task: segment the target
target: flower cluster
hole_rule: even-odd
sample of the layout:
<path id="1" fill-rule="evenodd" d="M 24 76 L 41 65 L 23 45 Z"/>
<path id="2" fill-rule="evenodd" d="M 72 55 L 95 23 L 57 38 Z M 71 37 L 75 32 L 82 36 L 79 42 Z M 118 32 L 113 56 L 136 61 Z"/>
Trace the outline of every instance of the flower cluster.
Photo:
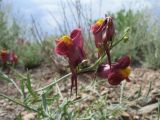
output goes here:
<path id="1" fill-rule="evenodd" d="M 104 78 L 108 78 L 108 82 L 112 85 L 116 85 L 120 84 L 122 80 L 127 79 L 125 80 L 130 81 L 128 77 L 131 71 L 129 66 L 130 64 L 130 58 L 127 56 L 125 56 L 119 59 L 116 63 L 112 63 L 111 60 L 110 49 L 111 51 L 112 43 L 115 32 L 113 21 L 113 18 L 109 16 L 104 19 L 100 18 L 102 19 L 97 20 L 97 22 L 91 26 L 91 29 L 94 35 L 96 47 L 98 48 L 98 55 L 99 57 L 103 55 L 103 53 L 106 53 L 108 58 L 108 63 L 99 65 L 97 72 L 97 75 L 100 77 Z"/>
<path id="2" fill-rule="evenodd" d="M 14 65 L 18 63 L 18 58 L 16 54 L 12 51 L 10 52 L 5 49 L 4 49 L 0 51 L 0 60 L 3 67 L 6 67 L 6 65 Z"/>
<path id="3" fill-rule="evenodd" d="M 98 50 L 98 59 L 102 58 L 105 55 L 107 55 L 107 61 L 103 63 L 99 63 L 97 67 L 95 68 L 99 68 L 96 71 L 96 75 L 102 78 L 107 78 L 109 83 L 112 85 L 116 85 L 120 84 L 125 78 L 128 81 L 130 81 L 128 77 L 131 71 L 130 67 L 130 58 L 127 56 L 125 56 L 119 59 L 117 62 L 113 63 L 112 64 L 111 58 L 111 54 L 110 52 L 112 47 L 113 39 L 115 34 L 115 30 L 113 22 L 113 18 L 109 16 L 108 16 L 104 19 L 102 18 L 98 20 L 91 26 L 91 30 L 94 36 L 95 40 L 95 45 Z M 66 56 L 68 59 L 72 75 L 71 78 L 71 93 L 74 86 L 76 89 L 76 94 L 77 92 L 77 75 L 79 71 L 78 72 L 77 66 L 86 58 L 85 53 L 83 47 L 83 38 L 80 27 L 72 31 L 70 35 L 65 35 L 60 38 L 57 40 L 56 41 L 56 45 L 55 52 L 59 55 Z"/>

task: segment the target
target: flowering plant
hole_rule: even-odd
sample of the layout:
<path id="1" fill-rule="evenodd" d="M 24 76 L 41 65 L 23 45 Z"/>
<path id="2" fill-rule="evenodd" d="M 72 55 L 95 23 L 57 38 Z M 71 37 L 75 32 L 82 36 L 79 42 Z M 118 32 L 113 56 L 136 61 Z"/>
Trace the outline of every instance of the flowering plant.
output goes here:
<path id="1" fill-rule="evenodd" d="M 18 62 L 18 58 L 16 54 L 12 51 L 9 52 L 8 50 L 4 49 L 3 48 L 0 52 L 0 59 L 3 70 L 4 69 L 8 68 L 10 65 L 13 66 L 17 64 Z"/>
<path id="2" fill-rule="evenodd" d="M 126 41 L 127 36 L 126 32 L 123 37 L 118 40 L 114 40 L 115 32 L 115 28 L 113 22 L 113 17 L 108 16 L 103 19 L 97 20 L 91 27 L 91 31 L 93 34 L 96 48 L 98 49 L 98 53 L 97 58 L 94 63 L 90 64 L 86 62 L 87 55 L 85 52 L 83 47 L 84 41 L 81 28 L 77 28 L 72 31 L 69 35 L 64 35 L 56 40 L 56 47 L 53 49 L 56 54 L 67 58 L 71 73 L 63 76 L 57 80 L 54 80 L 49 84 L 36 90 L 32 87 L 30 75 L 28 73 L 26 76 L 18 73 L 17 71 L 13 71 L 19 76 L 17 77 L 21 78 L 20 82 L 20 88 L 16 82 L 8 76 L 0 71 L 0 78 L 1 78 L 10 82 L 16 87 L 19 93 L 22 97 L 19 99 L 14 99 L 0 92 L 0 96 L 4 97 L 17 104 L 27 109 L 36 113 L 36 118 L 39 119 L 69 119 L 75 117 L 77 118 L 77 113 L 74 113 L 74 108 L 71 109 L 69 108 L 76 104 L 83 99 L 74 99 L 70 98 L 64 99 L 62 94 L 57 83 L 61 81 L 70 76 L 71 76 L 71 94 L 74 88 L 77 96 L 78 85 L 77 81 L 78 75 L 85 73 L 94 73 L 94 75 L 107 80 L 109 84 L 114 85 L 119 85 L 123 80 L 130 81 L 129 76 L 131 70 L 130 66 L 131 60 L 127 55 L 123 56 L 115 62 L 111 60 L 112 54 L 111 50 L 118 45 L 118 43 L 122 41 Z M 14 52 L 9 52 L 4 49 L 0 53 L 0 59 L 3 66 L 6 67 L 9 65 L 14 65 L 18 63 L 18 58 Z M 106 98 L 103 103 L 101 98 L 100 100 L 101 104 L 104 108 L 105 112 L 104 117 L 101 119 L 107 118 L 105 113 L 109 113 L 108 109 L 106 109 Z M 55 92 L 52 92 L 54 84 L 59 92 L 56 95 Z M 83 117 L 81 112 L 78 107 L 79 114 Z M 97 114 L 97 112 L 92 113 L 95 109 L 89 113 Z M 22 118 L 21 113 L 18 118 Z M 112 114 L 107 117 L 114 116 Z M 111 113 L 114 111 L 111 109 Z M 54 94 L 53 96 L 50 94 Z M 88 120 L 88 113 L 87 118 Z M 93 117 L 93 115 L 90 116 Z M 91 107 L 93 110 L 92 106 Z"/>
<path id="3" fill-rule="evenodd" d="M 55 52 L 60 55 L 62 55 L 68 57 L 69 61 L 70 68 L 72 73 L 71 80 L 71 92 L 72 94 L 72 89 L 75 85 L 76 91 L 77 93 L 77 71 L 76 67 L 77 67 L 79 63 L 81 63 L 84 58 L 85 58 L 85 54 L 83 48 L 83 39 L 81 31 L 78 27 L 77 29 L 73 30 L 70 35 L 70 36 L 65 35 L 61 37 L 61 38 L 56 41 L 56 45 L 57 45 L 55 49 Z"/>
<path id="4" fill-rule="evenodd" d="M 71 76 L 71 93 L 74 86 L 75 86 L 76 90 L 76 95 L 77 93 L 77 73 L 85 73 L 89 71 L 94 72 L 92 71 L 96 71 L 96 75 L 102 78 L 107 78 L 109 83 L 112 85 L 116 85 L 120 84 L 125 78 L 128 82 L 130 81 L 128 77 L 131 71 L 130 67 L 130 59 L 127 55 L 121 58 L 116 62 L 114 64 L 111 60 L 111 49 L 116 46 L 122 40 L 127 37 L 125 36 L 119 41 L 114 44 L 113 45 L 113 41 L 115 34 L 115 30 L 113 22 L 113 18 L 109 16 L 106 16 L 105 19 L 101 18 L 96 21 L 91 27 L 91 30 L 94 36 L 95 42 L 95 46 L 97 47 L 98 51 L 98 59 L 94 64 L 87 68 L 82 69 L 78 69 L 77 67 L 85 58 L 85 53 L 83 49 L 83 39 L 80 28 L 75 29 L 71 32 L 70 36 L 65 35 L 60 38 L 56 41 L 56 46 L 55 51 L 58 55 L 67 56 L 72 75 Z M 106 54 L 107 56 L 107 61 L 104 63 L 102 63 L 102 59 Z M 97 68 L 99 69 L 94 69 Z"/>

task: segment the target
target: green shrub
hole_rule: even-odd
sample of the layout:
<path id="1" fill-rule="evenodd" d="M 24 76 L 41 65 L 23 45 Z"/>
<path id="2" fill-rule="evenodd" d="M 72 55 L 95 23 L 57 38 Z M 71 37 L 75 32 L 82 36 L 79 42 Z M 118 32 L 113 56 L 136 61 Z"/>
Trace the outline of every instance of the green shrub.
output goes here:
<path id="1" fill-rule="evenodd" d="M 147 67 L 155 69 L 160 68 L 160 53 L 159 55 L 160 51 L 160 46 L 159 33 L 160 35 L 159 26 L 158 28 L 159 24 L 158 22 L 154 22 L 156 23 L 152 26 L 151 31 L 152 32 L 149 32 L 150 37 L 148 38 L 148 42 L 145 48 L 144 47 L 144 52 L 145 58 L 144 65 Z"/>
<path id="2" fill-rule="evenodd" d="M 132 10 L 127 11 L 121 10 L 115 16 L 117 32 L 118 38 L 115 39 L 117 39 L 120 37 L 124 30 L 124 28 L 128 27 L 130 28 L 129 35 L 129 41 L 125 43 L 120 43 L 117 47 L 113 49 L 112 53 L 114 57 L 111 59 L 115 59 L 119 58 L 119 56 L 127 54 L 131 56 L 133 65 L 141 65 L 152 68 L 158 68 L 160 67 L 160 63 L 159 58 L 160 58 L 160 54 L 158 54 L 160 50 L 159 45 L 160 45 L 159 36 L 158 38 L 159 31 L 158 26 L 159 26 L 157 21 L 156 23 L 156 19 L 151 18 L 149 13 L 144 13 L 144 11 L 136 12 L 130 11 Z"/>
<path id="3" fill-rule="evenodd" d="M 36 67 L 38 67 L 41 63 L 43 59 L 43 55 L 42 55 L 40 46 L 38 44 L 34 43 L 31 43 L 33 44 L 23 46 L 19 46 L 17 53 L 19 57 L 20 64 L 24 66 L 26 69 L 30 69 Z"/>

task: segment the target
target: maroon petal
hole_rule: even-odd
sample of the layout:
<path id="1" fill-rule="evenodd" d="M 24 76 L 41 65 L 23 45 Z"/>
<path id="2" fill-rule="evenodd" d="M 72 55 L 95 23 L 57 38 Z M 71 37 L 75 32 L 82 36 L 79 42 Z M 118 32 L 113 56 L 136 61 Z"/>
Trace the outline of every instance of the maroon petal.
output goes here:
<path id="1" fill-rule="evenodd" d="M 122 58 L 118 60 L 118 64 L 119 63 L 121 68 L 125 68 L 129 66 L 131 61 L 130 62 L 130 57 L 129 56 L 126 56 L 122 57 Z"/>
<path id="2" fill-rule="evenodd" d="M 123 79 L 121 75 L 120 75 L 118 71 L 113 71 L 109 73 L 108 76 L 108 80 L 109 84 L 114 85 L 119 85 Z"/>
<path id="3" fill-rule="evenodd" d="M 3 63 L 6 63 L 8 59 L 8 55 L 9 55 L 7 51 L 6 50 L 2 50 L 0 54 L 1 60 Z"/>
<path id="4" fill-rule="evenodd" d="M 105 19 L 101 26 L 99 26 L 95 24 L 91 26 L 91 30 L 93 33 L 95 40 L 95 44 L 98 49 L 101 45 L 102 45 L 105 38 L 104 35 L 105 37 L 105 32 L 106 30 L 105 29 L 107 21 Z"/>
<path id="5" fill-rule="evenodd" d="M 130 57 L 129 56 L 125 56 L 121 58 L 117 61 L 118 62 L 114 64 L 114 68 L 118 69 L 121 68 L 121 69 L 125 68 L 129 66 L 131 61 L 130 62 Z"/>
<path id="6" fill-rule="evenodd" d="M 98 49 L 102 44 L 103 43 L 102 36 L 102 32 L 100 30 L 100 26 L 94 25 L 92 25 L 91 28 L 92 31 L 95 39 L 95 44 Z M 98 31 L 99 31 L 99 32 L 98 33 Z"/>
<path id="7" fill-rule="evenodd" d="M 78 29 L 74 29 L 71 33 L 70 36 L 73 41 L 74 44 L 82 49 L 83 47 L 83 37 L 81 31 L 81 29 L 77 28 Z"/>
<path id="8" fill-rule="evenodd" d="M 84 42 L 83 37 L 81 31 L 81 29 L 80 28 L 76 28 L 78 29 L 74 29 L 71 33 L 70 36 L 73 41 L 74 45 L 73 47 L 75 47 L 75 49 L 79 49 L 78 52 L 80 55 L 80 56 L 84 57 L 81 59 L 84 59 L 85 55 L 85 53 L 83 49 L 83 40 Z"/>
<path id="9" fill-rule="evenodd" d="M 99 66 L 97 71 L 97 75 L 102 78 L 108 78 L 108 75 L 110 68 L 109 64 L 104 64 Z"/>
<path id="10" fill-rule="evenodd" d="M 105 19 L 101 26 L 98 26 L 95 24 L 91 26 L 91 31 L 92 29 L 93 34 L 96 34 L 103 31 L 106 27 L 107 23 L 107 20 Z"/>
<path id="11" fill-rule="evenodd" d="M 56 54 L 63 55 L 67 55 L 69 50 L 69 47 L 63 42 L 59 40 L 60 41 L 56 41 L 57 46 L 56 47 L 54 50 Z"/>
<path id="12" fill-rule="evenodd" d="M 106 38 L 107 36 L 107 41 L 110 40 L 112 40 L 113 36 L 114 36 L 115 32 L 113 21 L 112 17 L 108 16 L 110 17 L 106 17 L 107 21 L 107 27 L 106 31 L 107 35 Z"/>
<path id="13" fill-rule="evenodd" d="M 77 66 L 80 62 L 81 64 L 81 62 L 84 58 L 83 53 L 82 55 L 81 49 L 77 48 L 75 48 L 74 51 L 70 52 L 68 55 L 70 63 L 72 66 Z"/>

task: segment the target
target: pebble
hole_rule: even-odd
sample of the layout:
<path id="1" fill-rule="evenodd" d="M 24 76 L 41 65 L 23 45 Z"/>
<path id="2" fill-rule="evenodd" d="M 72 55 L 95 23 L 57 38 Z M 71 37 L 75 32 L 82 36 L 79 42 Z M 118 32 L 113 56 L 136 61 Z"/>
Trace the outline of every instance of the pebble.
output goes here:
<path id="1" fill-rule="evenodd" d="M 35 113 L 28 113 L 23 116 L 23 120 L 34 120 L 35 118 Z"/>
<path id="2" fill-rule="evenodd" d="M 5 101 L 2 106 L 5 107 L 7 104 Z"/>
<path id="3" fill-rule="evenodd" d="M 3 104 L 5 101 L 6 100 L 0 100 L 0 104 Z"/>
<path id="4" fill-rule="evenodd" d="M 10 111 L 14 111 L 14 107 L 9 105 L 7 105 L 6 108 L 6 110 Z"/>
<path id="5" fill-rule="evenodd" d="M 140 116 L 136 115 L 133 117 L 133 120 L 140 120 Z"/>
<path id="6" fill-rule="evenodd" d="M 122 115 L 123 120 L 130 120 L 131 119 L 130 115 L 126 112 L 123 112 Z"/>
<path id="7" fill-rule="evenodd" d="M 2 111 L 0 109 L 0 117 L 4 117 L 7 113 L 8 112 Z"/>
<path id="8" fill-rule="evenodd" d="M 154 103 L 156 104 L 153 104 L 145 106 L 138 110 L 138 113 L 141 114 L 146 114 L 151 112 L 157 108 L 158 108 L 158 103 Z"/>

